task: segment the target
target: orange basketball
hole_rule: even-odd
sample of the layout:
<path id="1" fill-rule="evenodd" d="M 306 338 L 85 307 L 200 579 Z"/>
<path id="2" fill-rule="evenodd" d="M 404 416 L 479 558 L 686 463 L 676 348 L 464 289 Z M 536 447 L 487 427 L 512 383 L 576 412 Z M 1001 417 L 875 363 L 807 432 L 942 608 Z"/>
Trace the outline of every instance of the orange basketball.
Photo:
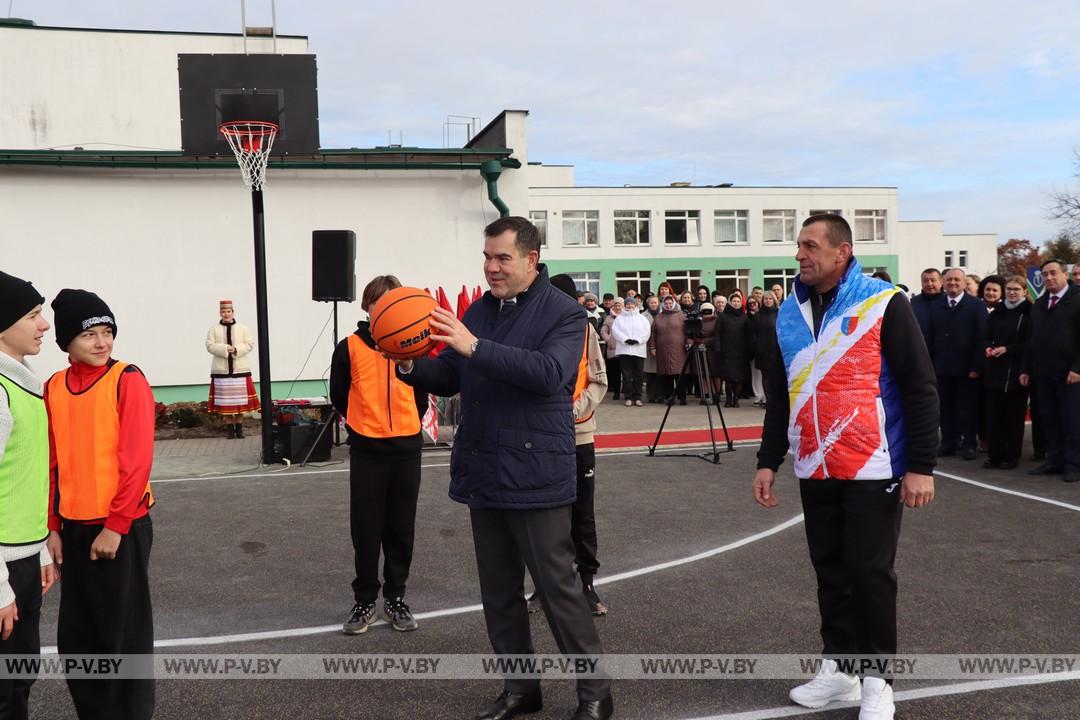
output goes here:
<path id="1" fill-rule="evenodd" d="M 373 338 L 380 349 L 390 357 L 396 359 L 410 359 L 426 355 L 436 343 L 430 337 L 429 316 L 435 306 L 435 300 L 423 290 L 413 287 L 401 287 L 387 291 L 370 311 L 370 330 Z"/>

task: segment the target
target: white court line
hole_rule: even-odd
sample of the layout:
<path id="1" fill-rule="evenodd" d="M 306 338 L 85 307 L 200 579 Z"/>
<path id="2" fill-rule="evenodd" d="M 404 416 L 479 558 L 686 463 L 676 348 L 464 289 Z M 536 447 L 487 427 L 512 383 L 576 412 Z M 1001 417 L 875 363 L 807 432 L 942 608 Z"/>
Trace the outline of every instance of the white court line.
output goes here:
<path id="1" fill-rule="evenodd" d="M 156 479 L 151 479 L 152 485 L 171 483 L 211 480 L 221 480 L 278 477 L 292 477 L 306 475 L 344 473 L 350 472 L 347 466 L 343 468 L 308 470 L 298 470 L 292 471 L 289 467 L 262 473 L 249 473 L 245 471 L 228 474 Z M 657 449 L 657 454 L 664 453 L 684 452 L 688 450 L 698 450 L 711 447 L 711 445 L 703 444 L 663 448 Z M 642 454 L 647 447 L 643 446 L 636 449 L 612 451 L 601 450 L 596 454 L 604 456 Z M 756 440 L 734 442 L 734 446 L 747 446 L 761 444 Z M 449 463 L 424 464 L 421 468 L 428 468 L 449 467 Z"/>
<path id="2" fill-rule="evenodd" d="M 306 636 L 341 631 L 341 624 L 212 636 L 157 640 L 154 644 L 157 648 L 218 645 L 252 641 Z M 660 571 L 709 558 L 747 545 L 774 535 L 802 522 L 803 518 L 801 514 L 766 530 L 719 547 L 695 555 L 609 576 L 596 580 L 594 584 L 606 584 Z M 478 612 L 482 610 L 482 605 L 476 604 L 420 613 L 413 616 L 419 620 Z M 42 647 L 42 654 L 57 654 L 56 646 Z M 381 619 L 375 625 L 386 624 Z"/>
<path id="3" fill-rule="evenodd" d="M 895 692 L 894 700 L 900 702 L 936 697 L 1015 687 L 1080 680 L 1080 672 L 1064 672 L 1003 679 L 976 681 L 946 685 L 925 687 Z M 695 718 L 691 720 L 764 720 L 820 713 L 840 709 L 858 707 L 858 703 L 834 703 L 824 708 L 813 709 L 794 706 L 789 706 Z"/>
<path id="4" fill-rule="evenodd" d="M 660 563 L 644 568 L 619 573 L 594 580 L 594 585 L 602 585 L 640 576 L 703 560 L 744 546 L 771 536 L 803 522 L 804 514 L 800 514 L 780 524 L 766 530 L 728 544 L 702 552 L 692 556 Z"/>
<path id="5" fill-rule="evenodd" d="M 934 474 L 982 488 L 998 492 L 1044 503 L 1075 511 L 1080 511 L 1080 506 L 1074 505 L 1057 500 L 1008 489 L 998 486 L 977 481 L 971 479 L 937 470 L 935 470 Z"/>

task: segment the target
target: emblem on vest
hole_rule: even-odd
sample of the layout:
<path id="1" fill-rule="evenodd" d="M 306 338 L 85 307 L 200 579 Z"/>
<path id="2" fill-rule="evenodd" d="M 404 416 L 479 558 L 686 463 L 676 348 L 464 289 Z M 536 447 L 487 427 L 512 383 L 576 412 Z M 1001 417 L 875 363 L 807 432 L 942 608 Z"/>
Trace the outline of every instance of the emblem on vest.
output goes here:
<path id="1" fill-rule="evenodd" d="M 856 329 L 858 325 L 859 316 L 851 316 L 842 318 L 841 327 L 841 332 L 845 335 L 851 335 Z"/>

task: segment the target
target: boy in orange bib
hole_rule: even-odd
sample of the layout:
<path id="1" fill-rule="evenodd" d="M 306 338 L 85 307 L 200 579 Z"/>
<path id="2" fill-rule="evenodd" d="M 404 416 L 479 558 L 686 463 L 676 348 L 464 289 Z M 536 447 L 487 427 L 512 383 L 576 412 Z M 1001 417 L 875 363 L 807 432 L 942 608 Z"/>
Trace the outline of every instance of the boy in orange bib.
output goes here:
<path id="1" fill-rule="evenodd" d="M 150 655 L 153 651 L 153 632 L 148 570 L 153 528 L 148 512 L 154 501 L 149 482 L 153 456 L 154 400 L 148 383 L 138 368 L 111 358 L 117 328 L 113 313 L 96 294 L 82 290 L 63 289 L 52 302 L 58 345 L 69 354 L 70 367 L 53 375 L 46 385 L 45 397 L 50 427 L 50 460 L 49 549 L 62 570 L 61 595 L 57 639 L 60 654 L 117 654 Z M 149 719 L 154 709 L 154 680 L 69 680 L 68 685 L 79 718 Z"/>

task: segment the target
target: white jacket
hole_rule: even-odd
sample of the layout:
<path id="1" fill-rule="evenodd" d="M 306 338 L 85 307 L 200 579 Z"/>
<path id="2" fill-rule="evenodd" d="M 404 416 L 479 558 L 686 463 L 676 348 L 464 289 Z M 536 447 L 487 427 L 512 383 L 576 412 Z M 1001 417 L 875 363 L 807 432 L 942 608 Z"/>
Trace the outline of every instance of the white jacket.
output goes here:
<path id="1" fill-rule="evenodd" d="M 227 327 L 219 322 L 212 325 L 208 331 L 206 339 L 206 350 L 213 355 L 211 370 L 211 375 L 226 375 L 244 373 L 250 373 L 251 368 L 249 363 L 245 357 L 254 349 L 254 342 L 248 328 L 239 322 L 235 322 L 230 326 L 232 343 L 236 350 L 235 355 L 231 356 L 231 369 L 230 365 L 230 356 L 227 350 Z"/>
<path id="2" fill-rule="evenodd" d="M 637 312 L 628 312 L 624 311 L 614 318 L 611 329 L 611 336 L 615 341 L 615 356 L 625 355 L 646 358 L 646 345 L 651 333 L 651 326 L 647 318 Z M 626 340 L 636 340 L 637 344 L 628 344 Z"/>

